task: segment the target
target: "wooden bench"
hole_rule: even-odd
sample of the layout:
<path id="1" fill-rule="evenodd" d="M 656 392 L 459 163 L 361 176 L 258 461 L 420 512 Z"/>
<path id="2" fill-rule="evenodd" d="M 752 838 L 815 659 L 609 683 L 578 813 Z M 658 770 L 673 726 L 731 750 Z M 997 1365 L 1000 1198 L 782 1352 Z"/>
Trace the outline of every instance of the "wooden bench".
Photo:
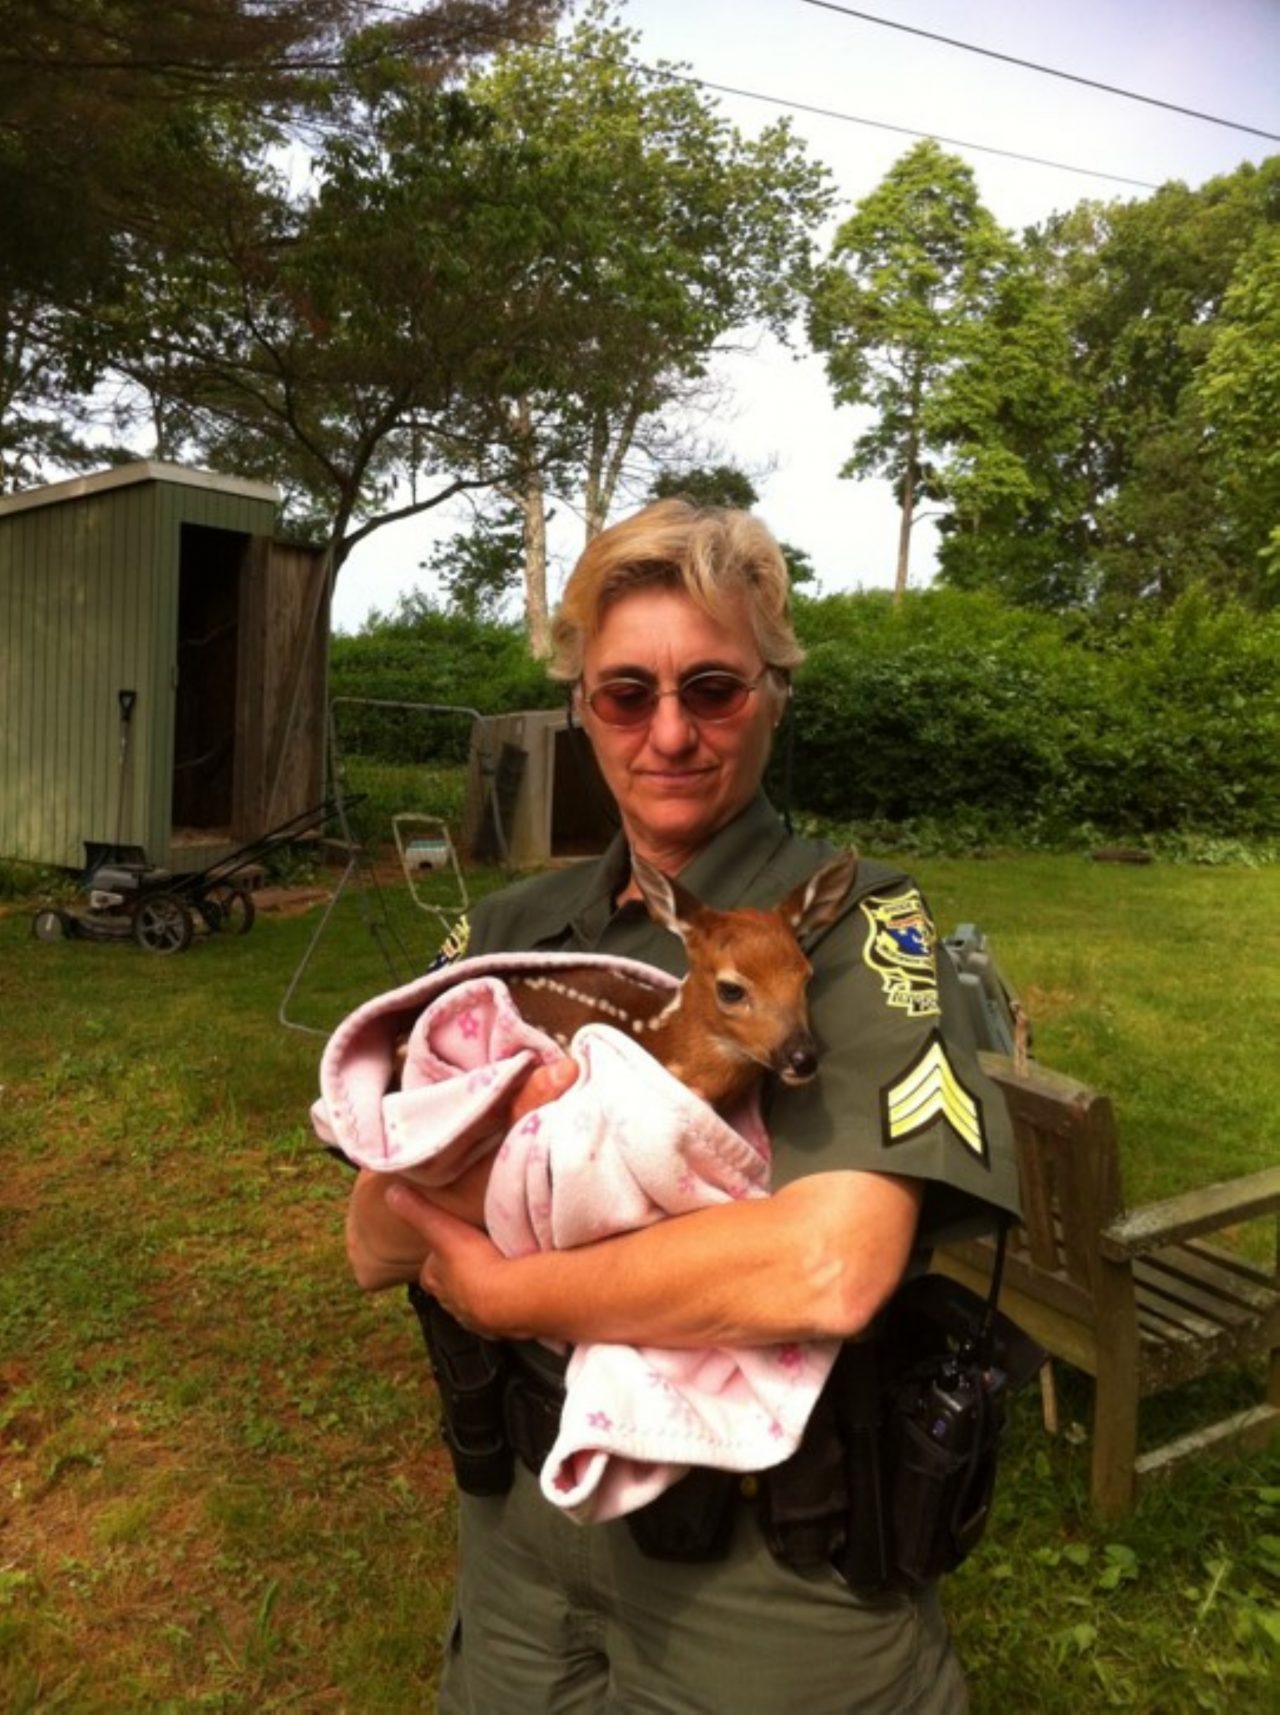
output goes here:
<path id="1" fill-rule="evenodd" d="M 1280 1166 L 1124 1212 L 1112 1105 L 1107 1097 L 1037 1065 L 1021 1071 L 1001 1056 L 982 1055 L 984 1066 L 1006 1094 L 1016 1140 L 1024 1220 L 1011 1231 L 1000 1307 L 1051 1353 L 1096 1378 L 1090 1494 L 1097 1509 L 1112 1516 L 1130 1510 L 1138 1482 L 1199 1451 L 1260 1446 L 1280 1427 L 1280 1229 L 1275 1264 L 1268 1270 L 1204 1239 L 1205 1234 L 1280 1211 Z M 1264 1402 L 1139 1455 L 1139 1402 L 1149 1395 L 1261 1354 L 1270 1357 Z M 934 1268 L 984 1293 L 990 1280 L 992 1245 L 986 1240 L 949 1245 L 935 1256 Z"/>

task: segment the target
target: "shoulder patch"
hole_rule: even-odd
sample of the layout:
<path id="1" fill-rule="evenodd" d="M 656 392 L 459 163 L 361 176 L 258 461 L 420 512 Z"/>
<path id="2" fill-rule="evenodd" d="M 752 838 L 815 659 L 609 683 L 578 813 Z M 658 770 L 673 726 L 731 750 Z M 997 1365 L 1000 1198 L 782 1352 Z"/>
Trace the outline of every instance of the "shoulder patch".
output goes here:
<path id="1" fill-rule="evenodd" d="M 962 1083 L 951 1064 L 940 1033 L 935 1030 L 909 1069 L 880 1093 L 886 1148 L 908 1140 L 940 1119 L 945 1121 L 961 1144 L 987 1168 L 990 1164 L 981 1103 Z"/>
<path id="2" fill-rule="evenodd" d="M 860 902 L 869 926 L 863 953 L 864 961 L 880 978 L 887 1005 L 902 1010 L 912 1017 L 938 1016 L 940 1012 L 936 964 L 936 933 L 918 891 L 914 888 L 894 896 L 872 896 Z"/>
<path id="3" fill-rule="evenodd" d="M 470 925 L 468 917 L 464 915 L 451 928 L 434 959 L 427 968 L 428 973 L 436 971 L 458 961 L 464 957 L 470 938 Z"/>

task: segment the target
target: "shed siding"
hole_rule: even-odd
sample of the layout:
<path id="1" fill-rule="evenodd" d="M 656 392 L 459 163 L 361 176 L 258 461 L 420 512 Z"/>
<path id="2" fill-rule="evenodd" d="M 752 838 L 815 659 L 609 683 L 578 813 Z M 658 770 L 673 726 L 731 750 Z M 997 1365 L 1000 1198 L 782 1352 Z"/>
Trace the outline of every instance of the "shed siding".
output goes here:
<path id="1" fill-rule="evenodd" d="M 165 861 L 169 844 L 173 751 L 173 705 L 181 525 L 189 522 L 248 533 L 270 534 L 275 508 L 260 499 L 160 482 L 142 482 L 0 517 L 0 622 L 5 626 L 0 664 L 0 854 L 78 867 L 86 838 L 144 844 L 154 861 Z M 138 692 L 132 728 L 131 789 L 123 823 L 119 820 L 120 726 L 117 692 L 124 687 Z"/>

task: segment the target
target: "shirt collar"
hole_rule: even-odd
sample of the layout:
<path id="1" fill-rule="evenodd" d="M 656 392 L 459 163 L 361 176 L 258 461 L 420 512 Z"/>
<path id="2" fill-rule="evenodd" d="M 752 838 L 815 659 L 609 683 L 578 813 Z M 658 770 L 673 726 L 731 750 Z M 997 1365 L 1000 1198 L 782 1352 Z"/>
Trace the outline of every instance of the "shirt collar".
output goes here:
<path id="1" fill-rule="evenodd" d="M 762 790 L 735 818 L 718 831 L 681 873 L 679 879 L 702 902 L 718 909 L 729 909 L 751 896 L 755 883 L 770 867 L 778 851 L 789 839 L 784 825 Z M 594 947 L 614 913 L 614 899 L 630 874 L 630 856 L 625 836 L 619 833 L 597 861 L 580 897 L 581 902 L 565 926 L 581 944 Z"/>

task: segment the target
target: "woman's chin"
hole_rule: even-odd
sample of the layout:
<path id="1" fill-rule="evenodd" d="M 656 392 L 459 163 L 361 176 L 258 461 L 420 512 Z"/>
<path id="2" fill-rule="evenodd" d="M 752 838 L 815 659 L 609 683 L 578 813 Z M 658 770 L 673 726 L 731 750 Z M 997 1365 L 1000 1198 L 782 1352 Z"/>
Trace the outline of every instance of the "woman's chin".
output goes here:
<path id="1" fill-rule="evenodd" d="M 713 797 L 709 788 L 704 784 L 698 791 L 680 789 L 629 807 L 623 815 L 633 843 L 677 845 L 688 848 L 697 848 L 711 838 L 729 817 L 731 811 Z"/>

